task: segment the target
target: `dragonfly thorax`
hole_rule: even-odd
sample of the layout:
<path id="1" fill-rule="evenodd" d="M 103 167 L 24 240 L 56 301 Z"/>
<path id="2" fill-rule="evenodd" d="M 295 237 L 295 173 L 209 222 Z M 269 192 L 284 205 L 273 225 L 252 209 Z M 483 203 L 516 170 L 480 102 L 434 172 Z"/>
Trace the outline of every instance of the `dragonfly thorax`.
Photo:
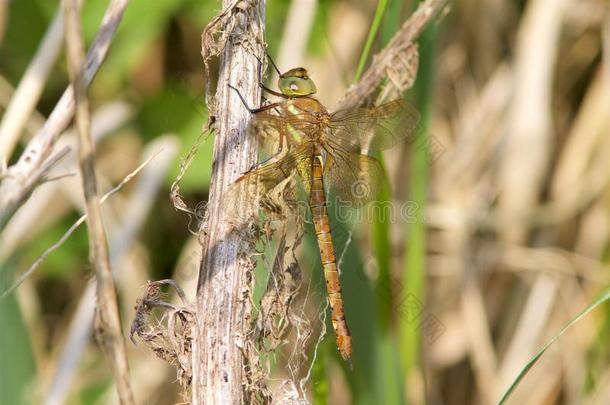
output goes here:
<path id="1" fill-rule="evenodd" d="M 304 97 L 288 100 L 288 105 L 289 113 L 294 114 L 305 114 L 309 116 L 313 117 L 317 120 L 324 120 L 324 118 L 329 116 L 328 112 L 324 106 L 316 99 L 312 97 Z"/>
<path id="2" fill-rule="evenodd" d="M 319 101 L 312 97 L 303 97 L 299 98 L 294 98 L 286 100 L 282 105 L 283 113 L 290 116 L 288 127 L 289 134 L 299 143 L 309 139 L 319 143 L 324 135 L 331 117 L 327 110 Z"/>

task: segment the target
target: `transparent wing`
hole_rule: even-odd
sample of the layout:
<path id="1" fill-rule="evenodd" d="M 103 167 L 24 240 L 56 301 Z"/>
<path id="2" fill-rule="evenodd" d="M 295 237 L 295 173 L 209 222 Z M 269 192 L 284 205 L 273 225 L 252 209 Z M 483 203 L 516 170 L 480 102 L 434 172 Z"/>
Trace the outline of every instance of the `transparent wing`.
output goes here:
<path id="1" fill-rule="evenodd" d="M 313 147 L 312 143 L 306 143 L 291 151 L 278 160 L 270 162 L 246 173 L 239 178 L 228 188 L 223 197 L 226 215 L 230 221 L 240 223 L 255 217 L 261 208 L 273 214 L 273 210 L 282 210 L 286 202 L 282 200 L 286 192 L 295 196 L 294 187 L 294 176 L 301 177 L 303 168 L 311 166 Z M 243 210 L 243 204 L 239 204 L 242 198 L 247 198 L 247 208 Z"/>
<path id="2" fill-rule="evenodd" d="M 319 128 L 318 121 L 310 114 L 296 114 L 292 115 L 284 114 L 282 115 L 274 110 L 259 112 L 253 116 L 249 126 L 249 131 L 251 135 L 257 138 L 259 146 L 259 150 L 264 157 L 273 156 L 278 150 L 280 139 L 284 139 L 284 145 L 288 145 L 288 148 L 293 148 L 312 139 Z"/>
<path id="3" fill-rule="evenodd" d="M 258 113 L 252 116 L 248 129 L 249 135 L 257 139 L 259 152 L 260 157 L 264 159 L 274 155 L 278 151 L 280 136 L 284 129 L 284 125 L 278 115 L 271 110 Z"/>
<path id="4" fill-rule="evenodd" d="M 327 188 L 331 190 L 338 198 L 340 203 L 354 208 L 358 208 L 370 201 L 376 197 L 382 184 L 383 171 L 377 159 L 370 156 L 355 153 L 351 153 L 340 147 L 330 148 L 327 149 L 326 165 L 324 172 L 324 177 Z"/>
<path id="5" fill-rule="evenodd" d="M 397 99 L 378 106 L 367 108 L 355 108 L 338 111 L 332 114 L 327 137 L 333 141 L 335 145 L 349 151 L 357 152 L 362 149 L 375 150 L 386 149 L 414 134 L 421 116 L 413 106 L 401 99 Z"/>

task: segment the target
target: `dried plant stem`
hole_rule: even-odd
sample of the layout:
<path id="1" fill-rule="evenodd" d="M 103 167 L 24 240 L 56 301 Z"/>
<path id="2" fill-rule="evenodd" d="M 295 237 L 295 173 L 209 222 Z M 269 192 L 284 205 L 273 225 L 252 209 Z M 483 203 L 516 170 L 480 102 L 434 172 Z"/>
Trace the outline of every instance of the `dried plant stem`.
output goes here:
<path id="1" fill-rule="evenodd" d="M 129 380 L 129 375 L 125 344 L 122 332 L 116 293 L 113 280 L 105 232 L 103 224 L 94 165 L 94 149 L 90 131 L 90 114 L 87 96 L 87 85 L 84 73 L 85 59 L 84 42 L 80 20 L 80 6 L 78 0 L 62 0 L 64 14 L 69 76 L 74 90 L 75 115 L 79 142 L 79 163 L 81 172 L 87 217 L 90 260 L 95 271 L 97 284 L 97 305 L 96 327 L 100 344 L 109 351 L 120 402 L 124 404 L 134 404 L 134 399 Z"/>
<path id="2" fill-rule="evenodd" d="M 58 11 L 47 31 L 33 59 L 22 78 L 8 106 L 0 124 L 0 161 L 4 159 L 8 161 L 18 141 L 22 131 L 38 102 L 49 74 L 59 55 L 61 49 L 63 34 L 63 24 L 62 13 Z"/>
<path id="3" fill-rule="evenodd" d="M 0 183 L 0 228 L 2 228 L 25 199 L 27 199 L 44 173 L 40 169 L 47 160 L 58 137 L 68 125 L 74 114 L 74 97 L 72 87 L 68 87 L 57 104 L 41 131 L 30 141 L 16 164 L 10 167 Z M 129 0 L 112 0 L 108 6 L 96 38 L 88 53 L 84 73 L 85 84 L 89 85 L 106 57 L 114 34 L 122 17 Z"/>
<path id="4" fill-rule="evenodd" d="M 231 231 L 222 202 L 223 193 L 235 180 L 255 164 L 257 154 L 255 141 L 245 133 L 250 114 L 244 107 L 235 92 L 229 88 L 228 84 L 237 87 L 250 105 L 258 106 L 260 99 L 257 69 L 259 64 L 253 54 L 263 59 L 264 0 L 240 3 L 229 0 L 224 0 L 220 20 L 215 18 L 204 32 L 203 55 L 208 54 L 206 35 L 211 30 L 218 30 L 226 41 L 221 51 L 220 70 L 216 96 L 216 131 L 212 177 L 207 220 L 202 229 L 202 255 L 197 292 L 197 322 L 193 352 L 192 403 L 196 405 L 225 403 L 230 404 L 243 404 L 243 370 L 244 356 L 239 344 L 247 327 L 249 299 L 244 297 L 249 287 L 247 277 L 253 270 L 255 265 L 253 239 L 246 237 L 239 231 Z M 248 205 L 245 194 L 237 203 L 244 211 Z"/>
<path id="5" fill-rule="evenodd" d="M 529 230 L 525 221 L 515 221 L 515 216 L 523 214 L 527 208 L 537 204 L 544 186 L 552 149 L 555 141 L 551 105 L 554 81 L 553 76 L 561 39 L 562 22 L 566 13 L 570 10 L 568 6 L 570 0 L 537 0 L 528 2 L 517 38 L 514 67 L 514 92 L 508 112 L 508 127 L 503 142 L 502 158 L 499 164 L 499 178 L 501 190 L 498 207 L 505 220 L 501 236 L 505 242 L 517 244 L 526 239 Z"/>
<path id="6" fill-rule="evenodd" d="M 167 169 L 174 160 L 177 148 L 176 139 L 172 136 L 164 136 L 147 146 L 144 156 L 150 156 L 111 190 L 100 199 L 101 204 L 111 195 L 118 191 L 127 183 L 142 171 L 140 178 L 129 196 L 129 200 L 121 226 L 111 235 L 110 246 L 110 260 L 116 274 L 121 269 L 117 265 L 133 244 L 136 237 L 150 211 L 155 194 L 163 183 Z M 71 381 L 78 368 L 79 360 L 90 338 L 93 322 L 95 303 L 95 287 L 94 283 L 89 283 L 78 304 L 69 326 L 66 340 L 61 350 L 50 387 L 45 395 L 45 405 L 63 404 L 68 393 Z M 87 215 L 83 215 L 69 230 L 34 263 L 30 269 L 37 265 L 68 238 L 85 219 Z M 150 161 L 157 158 L 155 165 L 149 166 Z"/>
<path id="7" fill-rule="evenodd" d="M 72 182 L 60 182 L 54 181 L 37 190 L 37 195 L 35 199 L 28 200 L 13 217 L 0 234 L 0 266 L 7 261 L 16 250 L 20 246 L 32 236 L 38 232 L 41 215 L 53 221 L 53 215 L 49 216 L 48 205 L 57 194 L 63 192 L 78 194 L 79 190 L 75 190 Z M 132 111 L 130 106 L 123 102 L 114 102 L 102 106 L 93 114 L 91 132 L 95 142 L 114 132 L 132 117 Z M 76 137 L 71 134 L 67 134 L 57 143 L 56 148 L 66 147 L 70 149 L 70 153 L 63 159 L 60 167 L 56 166 L 48 173 L 47 177 L 69 176 L 76 172 L 77 157 L 76 152 Z M 81 197 L 77 194 L 78 207 L 81 208 Z"/>
<path id="8" fill-rule="evenodd" d="M 68 238 L 87 220 L 87 215 L 85 214 L 72 224 L 59 240 L 46 249 L 30 266 L 27 270 L 20 275 L 8 289 L 0 294 L 0 299 L 2 299 L 16 289 L 45 261 L 48 256 L 64 244 Z M 116 186 L 103 195 L 100 199 L 100 204 L 103 204 L 108 198 L 122 189 L 124 185 L 131 181 L 143 168 L 147 166 L 156 155 L 153 155 L 140 165 L 128 175 Z"/>
<path id="9" fill-rule="evenodd" d="M 414 42 L 433 17 L 437 15 L 447 4 L 447 0 L 426 0 L 420 4 L 418 8 L 403 25 L 390 41 L 386 47 L 374 57 L 370 67 L 362 76 L 361 80 L 356 84 L 350 87 L 339 102 L 336 109 L 348 108 L 358 104 L 371 95 L 373 91 L 377 88 L 383 79 L 387 77 L 387 70 L 394 67 L 400 61 L 407 57 L 409 52 L 415 52 Z"/>

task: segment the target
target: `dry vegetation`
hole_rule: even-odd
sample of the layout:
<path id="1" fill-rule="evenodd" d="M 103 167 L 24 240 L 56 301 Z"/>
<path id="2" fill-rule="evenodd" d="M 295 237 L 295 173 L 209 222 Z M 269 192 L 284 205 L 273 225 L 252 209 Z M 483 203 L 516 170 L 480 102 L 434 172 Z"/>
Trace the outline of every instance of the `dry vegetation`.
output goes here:
<path id="1" fill-rule="evenodd" d="M 334 222 L 346 299 L 346 310 L 355 341 L 353 373 L 337 357 L 332 336 L 325 336 L 328 322 L 317 254 L 307 227 L 295 234 L 263 222 L 247 230 L 256 237 L 255 255 L 245 258 L 250 269 L 237 277 L 249 287 L 243 304 L 248 312 L 235 353 L 245 356 L 243 382 L 249 402 L 359 404 L 382 403 L 495 404 L 530 359 L 567 324 L 609 288 L 610 277 L 610 6 L 601 0 L 454 1 L 439 13 L 416 48 L 409 42 L 419 31 L 400 44 L 399 54 L 380 53 L 412 12 L 411 2 L 390 1 L 358 87 L 351 87 L 378 1 L 271 1 L 267 2 L 265 40 L 280 69 L 306 65 L 318 85 L 320 100 L 330 107 L 372 100 L 380 79 L 388 77 L 376 99 L 386 99 L 413 85 L 409 98 L 421 112 L 426 142 L 420 137 L 384 155 L 391 191 L 383 197 L 404 214 L 389 220 L 355 225 Z M 204 233 L 198 228 L 209 216 L 213 139 L 200 134 L 209 116 L 203 101 L 205 88 L 199 35 L 210 21 L 228 21 L 234 14 L 219 14 L 217 2 L 192 0 L 150 2 L 89 0 L 83 4 L 86 47 L 98 49 L 87 69 L 92 134 L 100 195 L 119 185 L 102 205 L 110 265 L 115 271 L 124 336 L 135 316 L 131 331 L 139 344 L 126 343 L 135 403 L 175 403 L 189 399 L 194 318 L 204 309 L 195 297 Z M 68 126 L 75 107 L 69 92 L 58 102 L 70 80 L 63 52 L 59 2 L 23 0 L 0 3 L 0 292 L 19 286 L 0 300 L 0 403 L 116 403 L 110 364 L 91 336 L 95 303 L 94 268 L 89 264 L 86 231 L 68 228 L 84 213 L 83 190 L 78 174 L 77 131 Z M 610 306 L 605 301 L 553 343 L 522 381 L 508 403 L 531 404 L 606 404 L 610 395 Z M 207 52 L 222 52 L 222 30 L 211 32 Z M 181 158 L 196 150 L 190 169 L 180 175 Z M 206 59 L 208 72 L 218 70 L 217 60 Z M 261 53 L 256 41 L 245 52 Z M 223 108 L 222 96 L 208 99 Z M 206 85 L 214 87 L 217 77 L 213 73 Z M 181 177 L 180 195 L 172 182 Z"/>

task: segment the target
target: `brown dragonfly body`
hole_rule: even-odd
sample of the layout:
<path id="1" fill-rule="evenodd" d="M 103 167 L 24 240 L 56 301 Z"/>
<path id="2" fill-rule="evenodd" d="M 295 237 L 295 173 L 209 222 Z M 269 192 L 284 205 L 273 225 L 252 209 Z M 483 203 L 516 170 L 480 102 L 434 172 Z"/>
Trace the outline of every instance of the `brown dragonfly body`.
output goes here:
<path id="1" fill-rule="evenodd" d="M 328 215 L 326 207 L 326 198 L 324 189 L 322 159 L 321 155 L 316 154 L 313 159 L 311 185 L 309 202 L 318 245 L 326 284 L 326 289 L 331 310 L 331 320 L 335 334 L 337 347 L 341 355 L 345 360 L 350 361 L 352 350 L 351 334 L 345 316 L 340 280 L 336 260 Z"/>
<path id="2" fill-rule="evenodd" d="M 375 107 L 345 109 L 330 114 L 318 100 L 310 96 L 316 92 L 315 85 L 304 68 L 297 68 L 280 75 L 279 86 L 281 93 L 264 88 L 284 100 L 251 110 L 237 91 L 245 106 L 254 114 L 250 127 L 263 149 L 267 144 L 272 151 L 270 158 L 238 179 L 233 188 L 233 194 L 243 193 L 243 186 L 256 185 L 257 194 L 269 193 L 294 174 L 301 180 L 300 184 L 308 196 L 331 310 L 331 320 L 335 334 L 337 347 L 343 359 L 351 364 L 352 348 L 352 337 L 346 321 L 339 274 L 327 208 L 326 189 L 332 190 L 341 202 L 357 208 L 373 198 L 381 182 L 380 178 L 382 171 L 377 160 L 362 152 L 387 148 L 412 133 L 417 124 L 419 117 L 416 111 L 399 99 Z"/>

